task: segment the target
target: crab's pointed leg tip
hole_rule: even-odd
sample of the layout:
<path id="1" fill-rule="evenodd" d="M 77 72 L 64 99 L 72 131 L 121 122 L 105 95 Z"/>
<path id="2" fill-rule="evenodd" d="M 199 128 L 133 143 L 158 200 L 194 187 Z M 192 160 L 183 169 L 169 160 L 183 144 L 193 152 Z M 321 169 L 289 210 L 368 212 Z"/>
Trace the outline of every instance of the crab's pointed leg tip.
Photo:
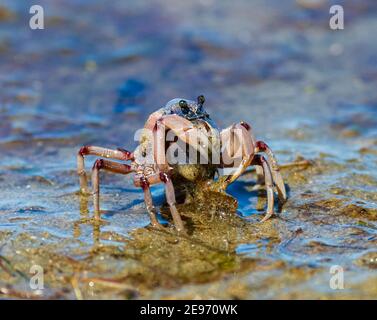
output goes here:
<path id="1" fill-rule="evenodd" d="M 268 213 L 261 219 L 260 223 L 262 223 L 266 221 L 272 217 L 274 213 L 272 212 L 273 213 Z"/>

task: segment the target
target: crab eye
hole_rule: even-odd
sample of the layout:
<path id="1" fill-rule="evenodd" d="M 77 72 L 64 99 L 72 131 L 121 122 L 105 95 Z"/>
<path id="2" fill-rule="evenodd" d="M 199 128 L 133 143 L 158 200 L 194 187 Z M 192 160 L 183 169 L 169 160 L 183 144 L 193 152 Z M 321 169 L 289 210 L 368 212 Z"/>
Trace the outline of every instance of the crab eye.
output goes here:
<path id="1" fill-rule="evenodd" d="M 198 105 L 203 105 L 205 101 L 205 97 L 203 95 L 199 95 L 197 98 Z"/>
<path id="2" fill-rule="evenodd" d="M 179 106 L 180 106 L 183 113 L 188 113 L 189 109 L 187 102 L 184 100 L 180 100 L 179 102 Z"/>

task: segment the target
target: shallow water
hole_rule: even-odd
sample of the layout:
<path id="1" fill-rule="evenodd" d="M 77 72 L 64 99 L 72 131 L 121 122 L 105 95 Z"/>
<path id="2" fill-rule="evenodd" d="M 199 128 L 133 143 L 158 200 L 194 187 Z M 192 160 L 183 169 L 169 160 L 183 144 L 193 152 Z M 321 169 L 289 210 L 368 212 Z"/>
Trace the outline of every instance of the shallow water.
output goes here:
<path id="1" fill-rule="evenodd" d="M 321 1 L 310 1 L 318 4 L 314 9 L 304 6 L 309 1 L 240 1 L 224 2 L 205 0 L 178 4 L 174 1 L 112 1 L 112 6 L 104 6 L 101 1 L 38 1 L 45 9 L 47 29 L 33 31 L 28 28 L 29 8 L 27 1 L 4 0 L 0 8 L 0 293 L 3 297 L 50 298 L 276 298 L 377 298 L 377 160 L 377 44 L 372 38 L 373 30 L 377 30 L 377 4 L 373 1 L 336 1 L 344 6 L 346 17 L 345 30 L 332 32 L 328 26 L 328 3 Z M 158 231 L 146 227 L 149 222 L 140 191 L 133 186 L 129 178 L 103 174 L 101 190 L 104 224 L 98 225 L 90 219 L 92 211 L 90 199 L 78 196 L 78 181 L 75 171 L 76 152 L 81 145 L 90 144 L 133 149 L 133 132 L 142 126 L 148 114 L 175 97 L 195 98 L 199 94 L 205 94 L 207 109 L 221 128 L 242 120 L 250 122 L 257 137 L 269 143 L 282 164 L 300 157 L 311 160 L 314 165 L 281 170 L 290 192 L 289 199 L 278 217 L 260 224 L 265 202 L 264 194 L 251 191 L 256 177 L 249 173 L 230 187 L 229 192 L 240 201 L 237 211 L 223 198 L 217 199 L 216 214 L 204 204 L 179 208 L 192 231 L 189 237 L 178 238 L 172 230 Z M 29 289 L 30 267 L 36 263 L 45 270 L 45 289 L 42 294 Z M 344 290 L 332 290 L 329 285 L 332 265 L 340 265 L 344 271 Z M 164 203 L 163 191 L 157 186 L 152 189 L 158 204 Z"/>

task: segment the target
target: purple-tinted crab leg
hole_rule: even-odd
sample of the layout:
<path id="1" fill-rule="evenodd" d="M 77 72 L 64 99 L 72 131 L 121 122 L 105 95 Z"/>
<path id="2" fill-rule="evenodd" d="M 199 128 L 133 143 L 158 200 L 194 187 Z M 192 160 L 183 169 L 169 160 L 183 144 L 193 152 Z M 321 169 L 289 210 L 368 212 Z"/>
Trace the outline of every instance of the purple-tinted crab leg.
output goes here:
<path id="1" fill-rule="evenodd" d="M 95 161 L 92 171 L 92 176 L 93 196 L 94 210 L 95 218 L 100 219 L 100 211 L 99 194 L 100 190 L 99 175 L 99 170 L 104 170 L 120 174 L 127 174 L 133 171 L 129 165 L 128 165 L 110 161 L 101 159 Z"/>
<path id="2" fill-rule="evenodd" d="M 170 178 L 167 173 L 161 172 L 160 175 L 160 179 L 165 185 L 166 200 L 170 208 L 170 211 L 173 218 L 174 223 L 178 232 L 185 232 L 182 220 L 176 208 L 176 203 L 174 187 Z"/>
<path id="3" fill-rule="evenodd" d="M 157 214 L 156 208 L 154 207 L 151 193 L 148 180 L 143 176 L 139 179 L 140 185 L 141 186 L 144 192 L 144 199 L 148 213 L 149 213 L 152 226 L 157 227 L 161 227 L 161 224 L 158 222 L 156 214 Z"/>
<path id="4" fill-rule="evenodd" d="M 259 155 L 256 155 L 252 161 L 252 165 L 257 165 L 262 166 L 264 175 L 266 191 L 267 193 L 267 210 L 266 214 L 262 220 L 260 221 L 263 222 L 270 218 L 274 213 L 274 193 L 272 177 L 270 169 L 268 164 L 266 160 L 263 156 Z"/>
<path id="5" fill-rule="evenodd" d="M 256 144 L 255 149 L 255 153 L 262 152 L 264 152 L 267 156 L 267 160 L 272 172 L 273 179 L 277 188 L 279 199 L 281 202 L 285 202 L 287 198 L 285 186 L 281 175 L 279 170 L 279 166 L 274 154 L 267 144 L 262 141 L 257 141 Z"/>
<path id="6" fill-rule="evenodd" d="M 183 223 L 179 213 L 176 207 L 176 203 L 174 187 L 168 173 L 162 172 L 154 174 L 146 177 L 149 185 L 155 184 L 163 182 L 165 185 L 166 200 L 169 206 L 172 217 L 177 230 L 177 231 L 181 232 L 185 232 Z M 140 179 L 135 179 L 134 184 L 138 186 L 142 187 L 142 183 Z"/>
<path id="7" fill-rule="evenodd" d="M 88 188 L 87 182 L 87 178 L 85 170 L 84 156 L 89 155 L 95 155 L 104 158 L 109 158 L 119 160 L 133 160 L 133 154 L 127 150 L 121 149 L 114 150 L 95 146 L 83 146 L 79 151 L 77 155 L 77 172 L 79 176 L 80 182 L 80 191 L 85 194 L 85 193 L 89 193 Z"/>

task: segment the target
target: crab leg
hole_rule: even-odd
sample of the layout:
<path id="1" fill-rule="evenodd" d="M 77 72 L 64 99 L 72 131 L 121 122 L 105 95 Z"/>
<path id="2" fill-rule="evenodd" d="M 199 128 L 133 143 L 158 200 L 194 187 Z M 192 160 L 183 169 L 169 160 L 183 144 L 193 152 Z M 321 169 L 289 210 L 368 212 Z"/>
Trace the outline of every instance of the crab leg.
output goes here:
<path id="1" fill-rule="evenodd" d="M 153 201 L 149 185 L 149 183 L 145 176 L 142 176 L 139 180 L 140 185 L 142 188 L 144 192 L 144 202 L 145 200 L 147 210 L 150 216 L 151 223 L 153 227 L 161 227 L 161 224 L 158 222 L 157 217 L 157 213 L 156 209 L 153 204 Z"/>
<path id="2" fill-rule="evenodd" d="M 268 163 L 272 173 L 273 179 L 277 188 L 279 199 L 281 202 L 285 202 L 287 198 L 286 193 L 285 186 L 279 170 L 279 166 L 273 152 L 272 151 L 268 146 L 267 144 L 262 141 L 257 141 L 256 144 L 255 149 L 255 153 L 262 152 L 263 152 L 267 155 Z"/>
<path id="3" fill-rule="evenodd" d="M 155 184 L 163 182 L 165 185 L 166 200 L 169 206 L 172 217 L 175 225 L 178 232 L 185 232 L 184 226 L 180 215 L 176 207 L 176 202 L 174 188 L 173 184 L 168 174 L 164 172 L 160 172 L 159 174 L 154 174 L 147 177 L 146 178 L 148 185 Z M 142 182 L 136 179 L 134 182 L 136 186 L 142 187 Z"/>
<path id="4" fill-rule="evenodd" d="M 99 170 L 104 170 L 109 171 L 114 173 L 125 174 L 132 172 L 132 168 L 128 165 L 110 161 L 101 159 L 97 159 L 93 165 L 92 174 L 93 197 L 94 209 L 95 218 L 98 219 L 100 218 L 100 213 L 99 194 L 100 190 L 99 175 Z"/>
<path id="5" fill-rule="evenodd" d="M 262 220 L 260 221 L 263 222 L 270 218 L 274 213 L 274 194 L 272 177 L 270 169 L 268 164 L 266 160 L 263 156 L 259 155 L 256 155 L 253 160 L 252 163 L 254 165 L 258 165 L 262 167 L 263 169 L 264 176 L 267 195 L 267 210 L 266 214 Z"/>
<path id="6" fill-rule="evenodd" d="M 133 160 L 133 154 L 126 150 L 118 148 L 119 149 L 115 150 L 94 146 L 82 146 L 78 152 L 77 157 L 77 172 L 79 176 L 80 182 L 80 190 L 83 194 L 88 193 L 87 176 L 85 170 L 84 156 L 89 155 L 94 155 L 105 158 L 109 158 L 119 160 Z"/>
<path id="7" fill-rule="evenodd" d="M 161 181 L 165 184 L 166 199 L 170 209 L 173 219 L 175 225 L 178 232 L 185 232 L 184 228 L 183 223 L 179 214 L 176 208 L 176 203 L 174 187 L 170 178 L 166 173 L 160 173 L 160 177 Z"/>

